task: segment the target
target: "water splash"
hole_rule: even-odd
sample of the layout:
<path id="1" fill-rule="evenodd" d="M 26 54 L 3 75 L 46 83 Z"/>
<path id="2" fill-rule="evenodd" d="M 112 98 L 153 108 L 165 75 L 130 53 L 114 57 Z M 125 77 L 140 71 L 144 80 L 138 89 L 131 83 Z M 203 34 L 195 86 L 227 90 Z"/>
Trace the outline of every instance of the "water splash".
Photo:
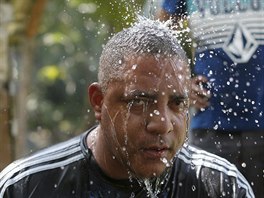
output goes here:
<path id="1" fill-rule="evenodd" d="M 164 158 L 159 159 L 164 163 L 166 167 L 171 167 L 171 163 L 164 157 Z"/>
<path id="2" fill-rule="evenodd" d="M 144 179 L 144 184 L 146 188 L 147 192 L 147 195 L 152 198 L 156 198 L 159 196 L 157 196 L 160 192 L 159 185 L 159 179 L 157 179 L 158 181 L 157 180 L 156 185 L 153 186 L 150 180 L 151 179 Z"/>

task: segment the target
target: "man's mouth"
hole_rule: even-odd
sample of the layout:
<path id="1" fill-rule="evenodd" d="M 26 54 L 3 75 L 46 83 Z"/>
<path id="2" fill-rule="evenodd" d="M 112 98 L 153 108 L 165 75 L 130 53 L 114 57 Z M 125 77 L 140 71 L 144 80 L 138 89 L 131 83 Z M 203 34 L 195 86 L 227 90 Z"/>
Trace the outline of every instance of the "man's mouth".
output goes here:
<path id="1" fill-rule="evenodd" d="M 142 149 L 141 149 L 143 153 L 144 157 L 149 158 L 147 159 L 160 160 L 162 158 L 166 157 L 168 152 L 169 152 L 169 147 L 165 146 L 148 146 L 150 147 L 145 147 Z"/>

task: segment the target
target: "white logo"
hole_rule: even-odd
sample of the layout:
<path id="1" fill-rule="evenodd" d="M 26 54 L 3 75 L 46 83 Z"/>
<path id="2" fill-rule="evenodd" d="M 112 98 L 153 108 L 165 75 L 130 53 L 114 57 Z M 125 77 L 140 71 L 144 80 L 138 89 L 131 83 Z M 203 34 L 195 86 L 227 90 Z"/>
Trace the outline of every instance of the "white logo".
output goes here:
<path id="1" fill-rule="evenodd" d="M 230 36 L 224 44 L 223 48 L 224 50 L 231 59 L 236 63 L 245 63 L 249 61 L 256 49 L 257 49 L 258 45 L 254 38 L 248 30 L 240 24 L 236 24 Z"/>

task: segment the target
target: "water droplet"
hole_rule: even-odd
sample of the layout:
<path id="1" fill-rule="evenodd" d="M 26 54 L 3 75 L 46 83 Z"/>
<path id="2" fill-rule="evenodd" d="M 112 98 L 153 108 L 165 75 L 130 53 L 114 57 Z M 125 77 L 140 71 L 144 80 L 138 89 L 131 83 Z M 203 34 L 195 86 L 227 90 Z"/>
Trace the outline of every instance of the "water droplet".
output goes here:
<path id="1" fill-rule="evenodd" d="M 217 124 L 213 127 L 215 131 L 216 130 L 218 129 L 218 125 Z"/>
<path id="2" fill-rule="evenodd" d="M 161 161 L 167 166 L 165 167 L 170 167 L 170 166 L 167 159 L 165 158 L 161 158 Z"/>
<path id="3" fill-rule="evenodd" d="M 158 110 L 154 110 L 153 113 L 156 115 L 160 115 L 160 112 Z"/>
<path id="4" fill-rule="evenodd" d="M 130 198 L 134 198 L 135 197 L 135 193 L 133 191 L 130 196 Z"/>
<path id="5" fill-rule="evenodd" d="M 192 189 L 193 192 L 194 190 L 195 192 L 196 188 L 193 184 Z"/>
<path id="6" fill-rule="evenodd" d="M 135 70 L 137 68 L 137 64 L 135 64 L 132 66 L 132 70 Z"/>
<path id="7" fill-rule="evenodd" d="M 240 165 L 244 168 L 246 167 L 246 163 L 244 162 Z"/>

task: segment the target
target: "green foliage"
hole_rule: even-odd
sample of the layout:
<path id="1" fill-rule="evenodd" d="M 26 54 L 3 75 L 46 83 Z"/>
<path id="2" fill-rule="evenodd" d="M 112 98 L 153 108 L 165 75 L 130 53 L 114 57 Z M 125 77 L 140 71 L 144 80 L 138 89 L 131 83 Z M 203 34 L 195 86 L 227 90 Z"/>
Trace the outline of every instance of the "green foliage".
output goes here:
<path id="1" fill-rule="evenodd" d="M 36 43 L 36 50 L 34 56 L 34 71 L 32 89 L 32 93 L 29 97 L 28 103 L 29 117 L 29 127 L 31 131 L 35 131 L 40 128 L 51 133 L 56 132 L 73 135 L 82 131 L 94 123 L 94 117 L 89 105 L 87 98 L 87 87 L 91 82 L 96 81 L 97 68 L 101 51 L 103 45 L 113 33 L 119 31 L 134 21 L 135 13 L 140 10 L 144 2 L 143 0 L 131 1 L 124 1 L 87 0 L 68 0 L 64 1 L 47 1 L 47 5 L 43 17 L 38 37 Z"/>

